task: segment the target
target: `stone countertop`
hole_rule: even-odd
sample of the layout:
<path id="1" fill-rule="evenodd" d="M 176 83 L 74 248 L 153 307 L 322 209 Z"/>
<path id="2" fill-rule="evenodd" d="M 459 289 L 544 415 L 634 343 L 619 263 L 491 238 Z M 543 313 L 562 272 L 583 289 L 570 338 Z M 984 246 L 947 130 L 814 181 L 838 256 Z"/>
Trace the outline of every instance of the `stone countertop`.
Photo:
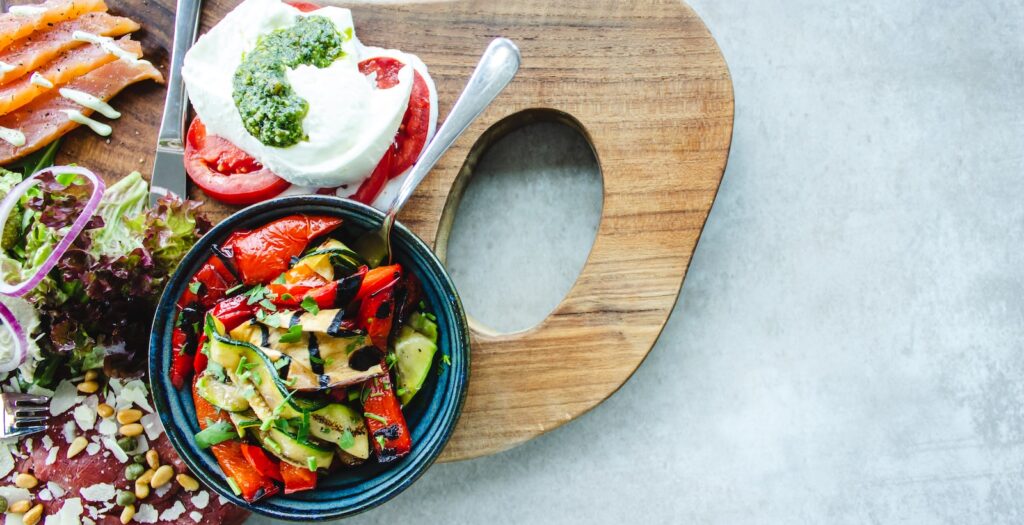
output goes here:
<path id="1" fill-rule="evenodd" d="M 866 1 L 862 2 L 697 0 L 691 2 L 719 42 L 734 77 L 736 104 L 735 133 L 729 165 L 674 314 L 646 362 L 616 396 L 580 419 L 511 451 L 472 461 L 436 466 L 397 499 L 347 523 L 461 523 L 1020 523 L 1024 511 L 1024 173 L 1024 5 L 1018 2 Z M 571 284 L 590 246 L 599 211 L 600 184 L 591 159 L 570 133 L 541 126 L 512 136 L 486 161 L 455 226 L 450 267 L 471 312 L 501 329 L 529 326 L 554 306 Z M 522 244 L 552 248 L 537 259 L 515 251 Z"/>

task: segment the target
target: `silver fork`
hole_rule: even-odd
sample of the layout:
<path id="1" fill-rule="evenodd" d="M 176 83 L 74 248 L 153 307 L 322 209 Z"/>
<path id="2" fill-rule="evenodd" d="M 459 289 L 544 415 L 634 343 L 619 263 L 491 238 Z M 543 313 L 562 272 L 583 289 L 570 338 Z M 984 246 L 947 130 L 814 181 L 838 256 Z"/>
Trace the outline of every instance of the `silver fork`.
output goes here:
<path id="1" fill-rule="evenodd" d="M 0 438 L 19 437 L 40 432 L 46 430 L 46 422 L 49 417 L 48 403 L 50 398 L 38 395 L 15 393 L 0 393 L 0 403 L 3 407 L 2 418 L 2 425 L 0 425 Z"/>

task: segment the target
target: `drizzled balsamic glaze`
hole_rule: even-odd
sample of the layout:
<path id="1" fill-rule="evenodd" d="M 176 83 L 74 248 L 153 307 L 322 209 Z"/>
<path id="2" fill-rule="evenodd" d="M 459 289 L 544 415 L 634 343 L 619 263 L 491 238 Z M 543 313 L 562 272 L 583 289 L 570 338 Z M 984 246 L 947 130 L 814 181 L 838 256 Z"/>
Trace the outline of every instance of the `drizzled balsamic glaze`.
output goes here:
<path id="1" fill-rule="evenodd" d="M 223 248 L 216 244 L 212 244 L 211 250 L 215 256 L 219 259 L 226 268 L 238 282 L 243 281 L 234 263 L 234 254 L 232 248 Z"/>

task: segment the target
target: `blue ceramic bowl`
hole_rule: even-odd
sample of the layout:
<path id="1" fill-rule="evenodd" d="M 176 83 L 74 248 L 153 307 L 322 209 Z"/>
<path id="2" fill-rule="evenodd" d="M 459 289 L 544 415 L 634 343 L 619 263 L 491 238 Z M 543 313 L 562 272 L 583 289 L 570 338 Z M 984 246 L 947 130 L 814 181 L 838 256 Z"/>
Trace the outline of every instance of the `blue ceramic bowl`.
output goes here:
<path id="1" fill-rule="evenodd" d="M 362 466 L 321 476 L 316 490 L 288 495 L 279 494 L 250 504 L 234 494 L 228 485 L 212 453 L 195 446 L 193 435 L 199 431 L 190 389 L 177 390 L 171 384 L 168 373 L 172 351 L 171 341 L 176 301 L 184 291 L 190 278 L 211 254 L 211 245 L 221 242 L 234 231 L 256 227 L 281 217 L 293 214 L 318 214 L 344 218 L 343 230 L 359 232 L 379 227 L 383 218 L 381 211 L 352 201 L 326 196 L 297 196 L 272 200 L 239 211 L 212 229 L 186 255 L 164 291 L 155 316 L 150 342 L 149 373 L 155 404 L 171 443 L 194 474 L 215 491 L 232 502 L 254 512 L 276 518 L 298 521 L 320 521 L 353 515 L 385 502 L 412 484 L 434 461 L 450 437 L 462 409 L 469 378 L 469 334 L 464 310 L 452 283 L 438 259 L 421 240 L 400 224 L 394 224 L 392 246 L 395 259 L 419 278 L 427 302 L 437 316 L 439 328 L 437 373 L 432 373 L 424 386 L 404 412 L 411 430 L 413 445 L 410 455 L 389 464 L 377 464 L 372 457 Z M 440 354 L 449 355 L 450 366 L 440 363 Z"/>

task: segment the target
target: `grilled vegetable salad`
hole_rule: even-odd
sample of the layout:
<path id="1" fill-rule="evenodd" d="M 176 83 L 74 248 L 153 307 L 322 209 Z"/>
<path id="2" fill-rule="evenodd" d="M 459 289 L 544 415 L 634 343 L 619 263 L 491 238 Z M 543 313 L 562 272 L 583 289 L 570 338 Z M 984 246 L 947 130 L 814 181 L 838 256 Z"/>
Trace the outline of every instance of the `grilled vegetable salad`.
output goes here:
<path id="1" fill-rule="evenodd" d="M 284 494 L 315 488 L 318 472 L 362 464 L 372 458 L 381 464 L 396 460 L 411 452 L 411 435 L 401 408 L 413 400 L 429 374 L 437 352 L 437 320 L 422 300 L 417 279 L 398 264 L 380 266 L 381 252 L 371 249 L 353 250 L 346 241 L 363 247 L 373 243 L 341 238 L 339 218 L 297 215 L 282 218 L 253 230 L 234 233 L 210 255 L 179 300 L 170 377 L 177 388 L 192 387 L 201 431 L 194 436 L 198 446 L 211 449 L 234 491 L 249 502 L 277 493 L 283 485 Z"/>

